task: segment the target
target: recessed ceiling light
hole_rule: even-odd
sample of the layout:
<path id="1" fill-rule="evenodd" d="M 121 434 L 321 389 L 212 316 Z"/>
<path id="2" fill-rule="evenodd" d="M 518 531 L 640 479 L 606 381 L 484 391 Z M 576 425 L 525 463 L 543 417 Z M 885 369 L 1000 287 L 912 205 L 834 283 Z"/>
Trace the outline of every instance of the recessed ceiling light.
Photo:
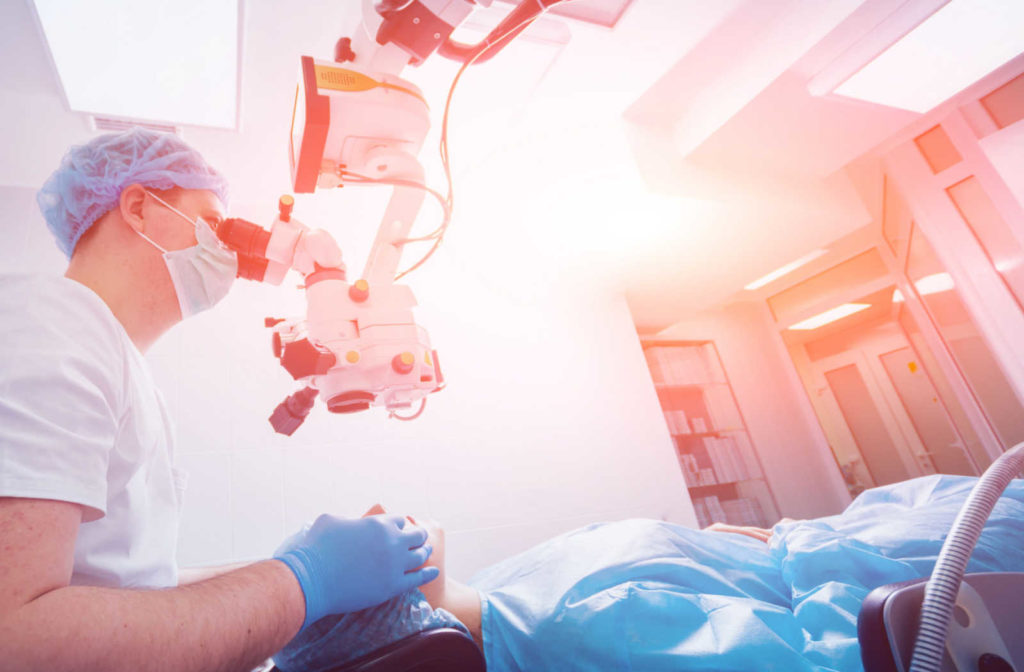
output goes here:
<path id="1" fill-rule="evenodd" d="M 871 307 L 871 304 L 859 303 L 846 303 L 802 321 L 787 327 L 791 330 L 812 330 L 822 326 L 841 319 Z"/>
<path id="2" fill-rule="evenodd" d="M 926 295 L 938 293 L 954 289 L 955 285 L 952 276 L 946 272 L 942 272 L 922 277 L 914 283 L 915 287 L 920 295 Z"/>
<path id="3" fill-rule="evenodd" d="M 910 31 L 834 89 L 835 94 L 922 113 L 928 111 L 1013 58 L 1024 52 L 1024 3 L 1019 0 L 952 0 Z"/>
<path id="4" fill-rule="evenodd" d="M 793 271 L 822 256 L 827 253 L 827 249 L 818 249 L 798 259 L 785 265 L 754 281 L 744 287 L 745 290 L 756 290 Z"/>
<path id="5" fill-rule="evenodd" d="M 94 2 L 69 2 L 65 0 L 34 0 L 33 4 L 70 110 L 106 116 L 224 128 L 237 128 L 237 111 L 241 15 L 240 0 L 98 0 Z"/>
<path id="6" fill-rule="evenodd" d="M 915 288 L 920 296 L 929 295 L 951 290 L 955 288 L 955 285 L 951 275 L 945 272 L 942 272 L 922 277 L 914 283 Z M 905 300 L 901 290 L 897 289 L 893 293 L 892 302 L 901 302 Z"/>

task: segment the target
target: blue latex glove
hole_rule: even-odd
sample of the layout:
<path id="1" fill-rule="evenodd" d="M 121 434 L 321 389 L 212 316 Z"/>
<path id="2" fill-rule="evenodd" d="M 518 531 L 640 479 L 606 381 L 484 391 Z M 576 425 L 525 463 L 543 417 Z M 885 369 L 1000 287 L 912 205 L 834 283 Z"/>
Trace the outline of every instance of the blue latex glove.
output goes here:
<path id="1" fill-rule="evenodd" d="M 305 597 L 306 611 L 303 628 L 329 614 L 352 612 L 374 606 L 435 579 L 440 572 L 436 567 L 417 568 L 424 564 L 432 552 L 432 547 L 426 543 L 427 531 L 408 522 L 404 517 L 396 515 L 378 515 L 355 519 L 344 519 L 322 514 L 310 527 L 289 538 L 274 554 L 274 558 L 284 562 L 296 575 Z"/>

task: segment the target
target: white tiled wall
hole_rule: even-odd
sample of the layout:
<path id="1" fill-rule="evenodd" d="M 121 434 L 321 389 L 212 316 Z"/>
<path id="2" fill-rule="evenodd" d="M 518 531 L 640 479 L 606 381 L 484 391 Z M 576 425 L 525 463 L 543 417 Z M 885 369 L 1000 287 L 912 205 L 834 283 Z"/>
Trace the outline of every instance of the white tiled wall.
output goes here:
<path id="1" fill-rule="evenodd" d="M 449 543 L 448 560 L 453 576 L 465 579 L 482 567 L 561 532 L 594 521 L 643 516 L 693 524 L 693 515 L 624 299 L 562 288 L 499 282 L 455 254 L 444 256 L 412 284 L 421 304 L 417 314 L 437 349 L 450 387 L 431 397 L 423 417 L 409 424 L 387 419 L 379 409 L 353 416 L 332 416 L 320 405 L 291 439 L 273 434 L 266 419 L 273 407 L 295 387 L 289 376 L 273 361 L 262 317 L 302 310 L 301 292 L 239 283 L 223 304 L 174 328 L 147 355 L 178 425 L 178 464 L 190 472 L 179 545 L 179 561 L 185 566 L 266 557 L 286 535 L 322 511 L 357 516 L 378 500 L 391 510 L 433 517 L 446 527 Z M 28 189 L 0 187 L 0 269 L 62 273 L 65 260 L 53 247 Z"/>

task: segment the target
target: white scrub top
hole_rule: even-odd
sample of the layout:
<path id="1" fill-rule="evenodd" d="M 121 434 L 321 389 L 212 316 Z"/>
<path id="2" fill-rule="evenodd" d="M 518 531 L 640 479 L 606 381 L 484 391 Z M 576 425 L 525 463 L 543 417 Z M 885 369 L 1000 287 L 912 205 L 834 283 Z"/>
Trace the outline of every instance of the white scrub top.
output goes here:
<path id="1" fill-rule="evenodd" d="M 173 432 L 163 400 L 152 381 L 149 367 L 109 308 L 94 292 L 78 282 L 61 277 L 0 275 L 0 496 L 61 500 L 85 506 L 75 548 L 72 585 L 96 585 L 112 587 L 167 587 L 177 585 L 176 548 L 184 474 L 173 469 Z"/>

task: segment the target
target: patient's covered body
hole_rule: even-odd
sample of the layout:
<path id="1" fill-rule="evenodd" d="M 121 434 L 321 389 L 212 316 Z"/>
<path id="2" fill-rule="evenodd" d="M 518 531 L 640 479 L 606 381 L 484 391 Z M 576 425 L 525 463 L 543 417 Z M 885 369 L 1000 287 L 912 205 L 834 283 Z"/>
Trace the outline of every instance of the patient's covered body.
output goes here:
<path id="1" fill-rule="evenodd" d="M 484 652 L 489 672 L 587 670 L 861 670 L 855 623 L 862 599 L 876 586 L 928 575 L 954 517 L 977 479 L 951 476 L 931 476 L 864 492 L 841 515 L 777 526 L 769 545 L 741 535 L 698 531 L 659 521 L 635 520 L 592 525 L 555 538 L 480 572 L 469 583 L 481 592 Z M 999 502 L 972 557 L 968 571 L 1024 571 L 1024 481 L 1015 480 Z M 373 643 L 381 647 L 397 638 L 386 634 Z M 335 628 L 335 637 L 358 637 Z"/>
<path id="2" fill-rule="evenodd" d="M 481 572 L 471 583 L 483 594 L 483 644 L 489 672 L 552 670 L 861 670 L 855 625 L 862 600 L 875 586 L 929 575 L 949 527 L 976 478 L 933 476 L 866 491 L 840 515 L 777 526 L 769 545 L 739 535 L 702 532 L 654 521 L 630 521 L 592 526 L 566 534 Z M 1016 480 L 998 504 L 973 555 L 968 571 L 1024 571 L 1024 481 Z"/>

